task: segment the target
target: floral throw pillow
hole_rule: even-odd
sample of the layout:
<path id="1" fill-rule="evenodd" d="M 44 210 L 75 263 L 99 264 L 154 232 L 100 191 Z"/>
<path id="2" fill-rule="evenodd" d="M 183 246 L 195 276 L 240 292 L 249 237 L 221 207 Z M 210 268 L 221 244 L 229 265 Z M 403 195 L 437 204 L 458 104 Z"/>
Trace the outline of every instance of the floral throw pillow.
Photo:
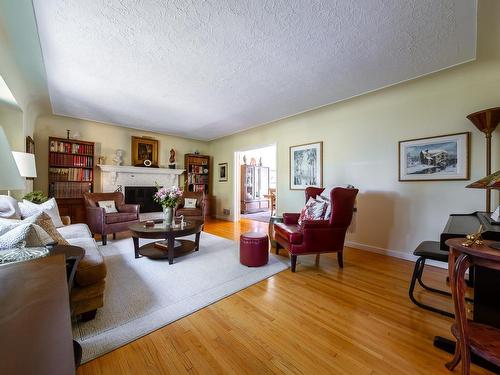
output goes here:
<path id="1" fill-rule="evenodd" d="M 116 213 L 118 212 L 115 205 L 115 201 L 113 200 L 109 200 L 105 201 L 98 201 L 98 206 L 105 209 L 105 213 Z"/>
<path id="2" fill-rule="evenodd" d="M 185 198 L 184 201 L 184 208 L 196 208 L 197 199 L 195 198 Z"/>
<path id="3" fill-rule="evenodd" d="M 325 201 L 327 206 L 325 211 L 324 218 L 325 220 L 329 220 L 331 215 L 332 209 L 332 205 L 329 197 L 327 197 L 323 195 L 319 195 L 315 198 L 319 201 Z"/>
<path id="4" fill-rule="evenodd" d="M 298 223 L 300 226 L 304 220 L 323 220 L 325 212 L 328 204 L 324 201 L 319 201 L 311 197 L 308 201 L 305 206 L 301 211 Z"/>

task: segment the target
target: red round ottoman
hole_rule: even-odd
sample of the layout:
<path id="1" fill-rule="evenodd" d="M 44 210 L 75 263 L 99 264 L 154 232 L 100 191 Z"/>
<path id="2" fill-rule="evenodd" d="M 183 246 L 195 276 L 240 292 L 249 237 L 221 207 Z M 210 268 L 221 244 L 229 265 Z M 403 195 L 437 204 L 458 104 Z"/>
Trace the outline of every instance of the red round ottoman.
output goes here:
<path id="1" fill-rule="evenodd" d="M 269 242 L 267 234 L 258 232 L 249 232 L 240 235 L 240 263 L 247 266 L 252 267 L 257 267 L 265 265 L 268 263 L 269 255 Z"/>

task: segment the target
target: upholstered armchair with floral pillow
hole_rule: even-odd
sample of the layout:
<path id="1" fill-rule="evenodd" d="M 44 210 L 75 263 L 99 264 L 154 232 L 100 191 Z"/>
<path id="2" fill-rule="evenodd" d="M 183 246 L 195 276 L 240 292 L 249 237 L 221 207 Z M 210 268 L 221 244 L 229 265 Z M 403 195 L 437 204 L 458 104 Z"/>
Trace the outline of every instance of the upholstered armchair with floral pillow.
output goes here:
<path id="1" fill-rule="evenodd" d="M 305 191 L 306 199 L 306 205 L 301 213 L 283 213 L 283 223 L 274 223 L 276 246 L 276 251 L 278 255 L 280 247 L 286 249 L 291 254 L 291 270 L 295 273 L 297 257 L 299 255 L 337 252 L 339 267 L 343 267 L 343 251 L 345 236 L 352 219 L 356 196 L 359 190 L 352 188 L 344 188 L 338 187 L 331 190 L 327 198 L 315 199 L 325 191 L 321 188 L 308 187 Z M 325 215 L 328 210 L 330 204 L 331 215 L 325 220 Z"/>
<path id="2" fill-rule="evenodd" d="M 179 218 L 182 214 L 186 219 L 192 219 L 197 220 L 204 221 L 205 209 L 204 192 L 184 192 L 176 208 L 175 212 L 175 216 Z"/>
<path id="3" fill-rule="evenodd" d="M 124 195 L 120 192 L 115 192 L 111 193 L 83 193 L 86 207 L 88 225 L 92 233 L 101 235 L 103 245 L 107 245 L 107 235 L 128 230 L 130 225 L 139 221 L 139 205 L 133 204 L 125 204 Z"/>

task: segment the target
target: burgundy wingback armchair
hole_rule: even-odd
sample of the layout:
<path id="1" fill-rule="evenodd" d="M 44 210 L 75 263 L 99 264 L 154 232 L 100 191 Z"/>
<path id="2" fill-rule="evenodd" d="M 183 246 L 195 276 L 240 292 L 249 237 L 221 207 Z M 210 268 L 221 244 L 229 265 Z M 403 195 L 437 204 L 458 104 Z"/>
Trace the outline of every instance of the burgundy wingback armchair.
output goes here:
<path id="1" fill-rule="evenodd" d="M 274 224 L 276 247 L 276 254 L 278 254 L 280 248 L 285 248 L 291 254 L 291 270 L 295 273 L 297 257 L 298 255 L 327 253 L 332 252 L 337 252 L 337 256 L 339 267 L 343 268 L 343 249 L 346 232 L 351 222 L 354 210 L 355 200 L 358 190 L 353 188 L 343 188 L 337 187 L 330 191 L 330 197 L 332 204 L 332 212 L 329 220 L 304 220 L 299 226 L 298 222 L 300 214 L 296 213 L 283 213 L 283 223 L 278 223 Z M 306 203 L 311 196 L 314 198 L 323 192 L 323 188 L 308 187 L 305 191 Z"/>
<path id="2" fill-rule="evenodd" d="M 182 215 L 187 219 L 191 218 L 192 219 L 204 221 L 205 209 L 205 197 L 203 192 L 189 192 L 185 191 L 176 208 L 175 213 L 176 217 L 180 217 Z M 187 208 L 183 205 L 185 205 L 185 198 L 193 198 L 197 199 L 195 208 Z"/>
<path id="3" fill-rule="evenodd" d="M 107 244 L 107 235 L 112 233 L 114 238 L 115 233 L 128 230 L 130 225 L 139 221 L 139 205 L 133 204 L 124 204 L 124 195 L 120 192 L 115 192 L 111 193 L 83 193 L 85 202 L 87 215 L 87 223 L 93 235 L 94 233 L 101 234 L 103 246 Z M 98 201 L 114 201 L 118 213 L 106 213 L 104 209 L 98 205 Z"/>

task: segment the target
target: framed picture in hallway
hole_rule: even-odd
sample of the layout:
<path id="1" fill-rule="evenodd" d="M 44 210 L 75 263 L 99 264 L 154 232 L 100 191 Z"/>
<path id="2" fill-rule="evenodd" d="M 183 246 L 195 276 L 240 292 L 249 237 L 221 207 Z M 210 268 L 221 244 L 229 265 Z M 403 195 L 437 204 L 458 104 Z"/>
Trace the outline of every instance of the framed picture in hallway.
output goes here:
<path id="1" fill-rule="evenodd" d="M 423 138 L 401 141 L 399 143 L 399 181 L 432 181 L 455 180 L 469 180 L 470 148 L 470 132 L 461 133 Z"/>
<path id="2" fill-rule="evenodd" d="M 309 186 L 318 187 L 322 187 L 322 150 L 323 142 L 315 142 L 317 143 L 312 143 L 294 146 L 290 146 L 290 190 L 302 190 Z"/>
<path id="3" fill-rule="evenodd" d="M 227 182 L 228 180 L 228 163 L 220 163 L 218 164 L 219 168 L 219 182 Z"/>

